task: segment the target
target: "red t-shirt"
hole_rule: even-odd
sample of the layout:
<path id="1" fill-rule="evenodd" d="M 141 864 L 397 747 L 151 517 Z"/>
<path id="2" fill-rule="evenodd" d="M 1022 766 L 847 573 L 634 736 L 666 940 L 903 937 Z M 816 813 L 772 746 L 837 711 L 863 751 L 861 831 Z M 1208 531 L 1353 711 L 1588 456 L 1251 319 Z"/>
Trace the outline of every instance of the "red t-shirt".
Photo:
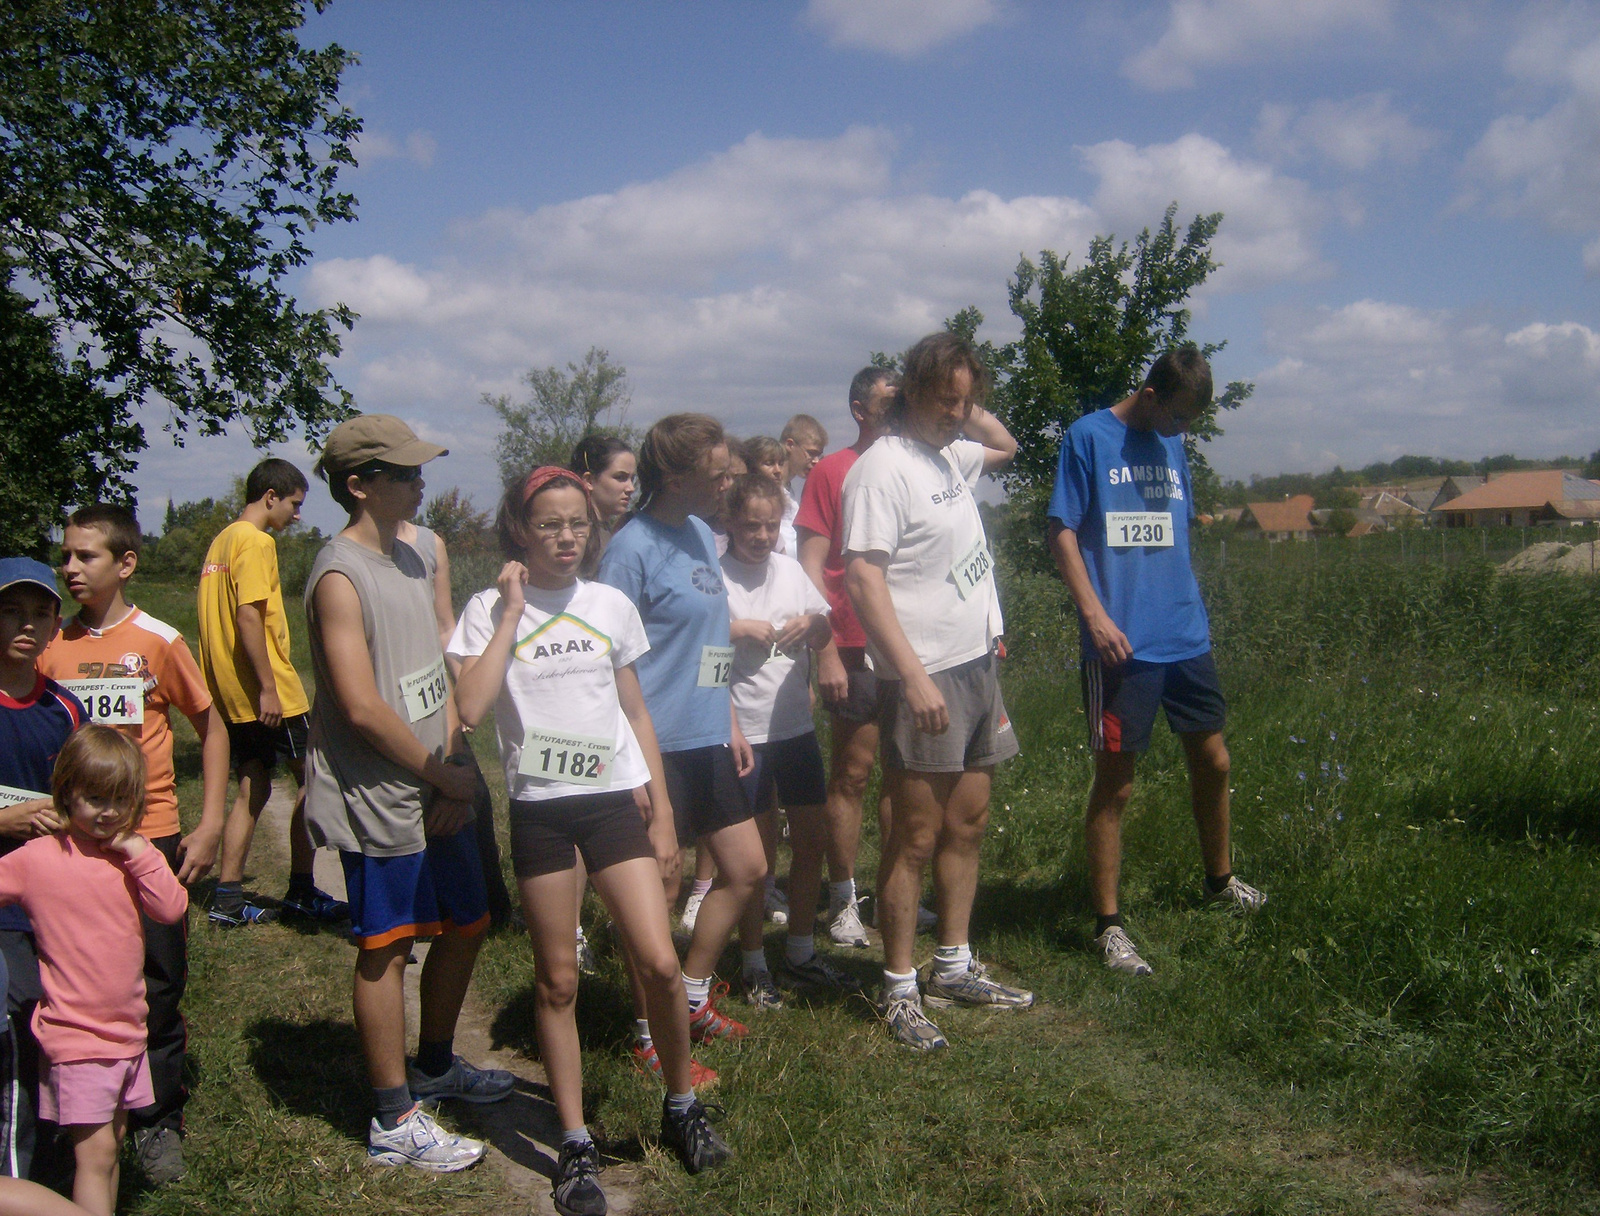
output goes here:
<path id="1" fill-rule="evenodd" d="M 800 506 L 794 522 L 797 527 L 829 538 L 829 549 L 823 568 L 825 597 L 829 603 L 835 644 L 841 648 L 865 648 L 866 638 L 845 590 L 845 570 L 841 547 L 842 534 L 841 499 L 843 481 L 861 453 L 848 446 L 823 458 L 812 469 L 805 481 Z"/>

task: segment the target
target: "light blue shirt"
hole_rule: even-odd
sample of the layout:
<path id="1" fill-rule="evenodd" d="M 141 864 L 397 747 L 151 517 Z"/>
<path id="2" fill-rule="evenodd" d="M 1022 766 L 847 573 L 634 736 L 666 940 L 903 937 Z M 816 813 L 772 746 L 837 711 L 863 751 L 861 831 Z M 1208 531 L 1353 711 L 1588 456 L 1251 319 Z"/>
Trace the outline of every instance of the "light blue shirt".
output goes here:
<path id="1" fill-rule="evenodd" d="M 731 701 L 727 685 L 708 687 L 699 684 L 706 647 L 729 648 L 730 621 L 727 597 L 713 534 L 705 522 L 691 515 L 683 525 L 671 526 L 644 514 L 634 516 L 613 536 L 602 558 L 597 580 L 623 592 L 637 606 L 651 648 L 635 664 L 661 750 L 668 753 L 731 742 Z"/>

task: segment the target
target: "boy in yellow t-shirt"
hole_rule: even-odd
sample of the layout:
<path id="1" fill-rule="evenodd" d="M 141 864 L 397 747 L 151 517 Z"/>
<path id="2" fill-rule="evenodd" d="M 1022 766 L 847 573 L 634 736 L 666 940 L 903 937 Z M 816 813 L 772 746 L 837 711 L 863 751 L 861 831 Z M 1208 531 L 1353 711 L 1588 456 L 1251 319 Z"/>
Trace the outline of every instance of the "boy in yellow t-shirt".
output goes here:
<path id="1" fill-rule="evenodd" d="M 299 787 L 290 827 L 290 881 L 282 912 L 337 921 L 348 912 L 345 904 L 318 890 L 312 880 L 314 852 L 304 822 L 304 760 L 309 702 L 290 657 L 290 639 L 279 580 L 275 534 L 297 521 L 309 485 L 303 473 L 288 461 L 269 457 L 252 469 L 246 480 L 246 504 L 239 518 L 212 541 L 202 568 L 197 598 L 201 671 L 226 724 L 239 788 L 224 829 L 218 881 L 208 914 L 211 922 L 229 928 L 275 919 L 277 910 L 245 901 L 241 883 L 256 823 L 269 796 L 276 762 L 284 759 Z"/>

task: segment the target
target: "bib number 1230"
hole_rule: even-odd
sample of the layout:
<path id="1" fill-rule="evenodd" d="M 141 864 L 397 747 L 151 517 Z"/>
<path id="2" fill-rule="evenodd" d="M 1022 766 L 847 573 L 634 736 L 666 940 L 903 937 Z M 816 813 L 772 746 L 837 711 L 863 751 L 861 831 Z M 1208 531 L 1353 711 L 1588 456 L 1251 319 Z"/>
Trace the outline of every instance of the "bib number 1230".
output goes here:
<path id="1" fill-rule="evenodd" d="M 1157 547 L 1173 547 L 1174 541 L 1171 512 L 1106 512 L 1106 545 L 1117 548 L 1132 547 L 1152 548 Z"/>

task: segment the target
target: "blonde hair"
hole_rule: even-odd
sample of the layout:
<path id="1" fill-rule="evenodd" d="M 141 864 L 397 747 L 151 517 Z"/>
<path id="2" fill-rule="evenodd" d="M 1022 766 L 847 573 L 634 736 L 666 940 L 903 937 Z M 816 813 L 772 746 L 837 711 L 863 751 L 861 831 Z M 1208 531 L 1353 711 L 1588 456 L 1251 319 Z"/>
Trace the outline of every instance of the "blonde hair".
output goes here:
<path id="1" fill-rule="evenodd" d="M 146 772 L 144 758 L 138 745 L 114 728 L 91 723 L 83 726 L 67 739 L 58 756 L 52 778 L 52 795 L 57 813 L 64 819 L 69 818 L 74 797 L 105 801 L 125 810 L 125 818 L 118 826 L 118 832 L 135 829 L 143 818 L 146 806 Z"/>

